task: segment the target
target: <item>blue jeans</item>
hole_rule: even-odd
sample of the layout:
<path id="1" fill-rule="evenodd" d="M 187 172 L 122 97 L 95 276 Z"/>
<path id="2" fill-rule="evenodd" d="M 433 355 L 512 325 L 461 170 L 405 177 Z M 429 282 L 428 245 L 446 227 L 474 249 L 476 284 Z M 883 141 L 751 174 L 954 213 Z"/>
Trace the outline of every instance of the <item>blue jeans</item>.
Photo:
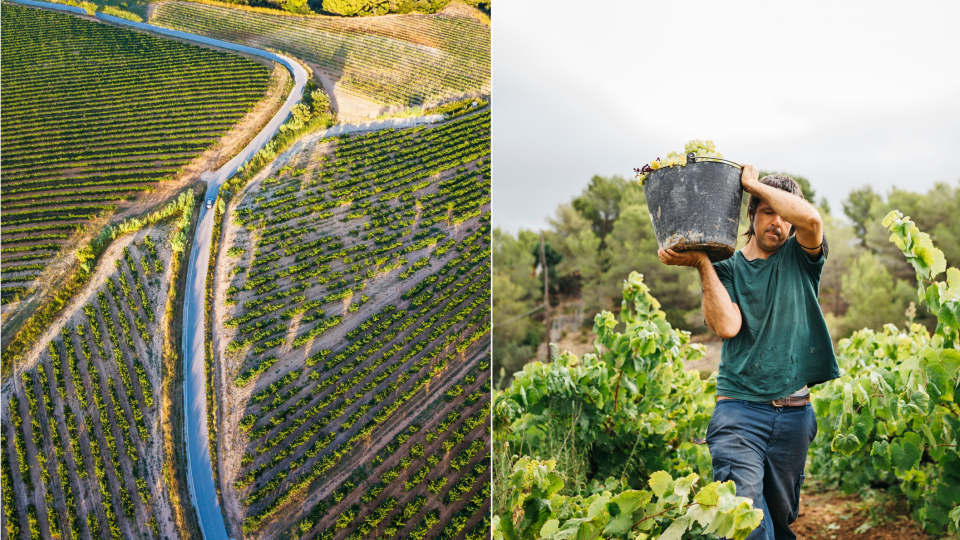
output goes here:
<path id="1" fill-rule="evenodd" d="M 796 535 L 789 527 L 798 517 L 800 489 L 804 479 L 803 473 L 808 449 L 817 432 L 816 417 L 811 405 L 777 408 L 768 403 L 730 399 L 718 401 L 707 430 L 706 440 L 711 453 L 715 481 L 735 481 L 738 496 L 752 498 L 755 508 L 763 509 L 764 517 L 761 525 L 748 536 L 746 540 L 795 540 Z"/>

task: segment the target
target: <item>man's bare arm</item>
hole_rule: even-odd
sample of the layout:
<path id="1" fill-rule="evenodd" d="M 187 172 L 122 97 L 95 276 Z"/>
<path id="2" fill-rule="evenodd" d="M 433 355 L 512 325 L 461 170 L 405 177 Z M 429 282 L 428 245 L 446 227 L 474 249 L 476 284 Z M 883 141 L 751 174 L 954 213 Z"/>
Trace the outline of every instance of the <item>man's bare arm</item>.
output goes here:
<path id="1" fill-rule="evenodd" d="M 705 252 L 699 251 L 690 251 L 677 253 L 672 250 L 661 250 L 657 251 L 661 262 L 668 265 L 689 266 L 697 268 L 702 283 L 703 297 L 703 312 L 707 325 L 723 339 L 731 339 L 739 333 L 742 322 L 742 317 L 738 305 L 732 302 L 726 289 L 720 281 L 713 266 Z"/>
<path id="2" fill-rule="evenodd" d="M 796 237 L 798 242 L 811 259 L 819 258 L 821 251 L 821 245 L 823 238 L 823 228 L 821 216 L 813 205 L 785 191 L 760 183 L 758 179 L 758 171 L 753 165 L 743 164 L 743 170 L 741 179 L 744 190 L 766 202 L 777 214 L 796 228 Z"/>

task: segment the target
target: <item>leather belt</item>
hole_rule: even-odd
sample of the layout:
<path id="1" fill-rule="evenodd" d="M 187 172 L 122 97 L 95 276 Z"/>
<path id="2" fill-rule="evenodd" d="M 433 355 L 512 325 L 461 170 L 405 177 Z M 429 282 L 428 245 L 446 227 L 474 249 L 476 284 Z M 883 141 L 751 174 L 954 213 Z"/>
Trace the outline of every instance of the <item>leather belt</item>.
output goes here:
<path id="1" fill-rule="evenodd" d="M 811 402 L 810 394 L 803 396 L 795 396 L 797 397 L 790 396 L 767 402 L 776 408 L 803 406 Z M 717 395 L 717 401 L 729 399 L 736 399 Z"/>

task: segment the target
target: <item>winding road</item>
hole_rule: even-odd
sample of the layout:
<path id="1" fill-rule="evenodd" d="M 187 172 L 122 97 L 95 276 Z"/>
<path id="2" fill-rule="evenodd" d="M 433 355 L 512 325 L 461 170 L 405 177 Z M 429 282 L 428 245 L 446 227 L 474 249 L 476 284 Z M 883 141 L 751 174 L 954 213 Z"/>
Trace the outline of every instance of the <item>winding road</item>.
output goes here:
<path id="1" fill-rule="evenodd" d="M 188 267 L 183 327 L 185 437 L 187 448 L 188 482 L 192 503 L 196 509 L 204 539 L 209 540 L 228 540 L 227 534 L 212 473 L 207 422 L 204 362 L 204 296 L 214 212 L 208 212 L 205 205 L 201 209 Z M 274 136 L 289 115 L 291 108 L 301 100 L 303 89 L 308 79 L 306 71 L 300 64 L 284 56 L 267 51 L 143 23 L 139 23 L 96 12 L 96 17 L 106 21 L 169 36 L 254 55 L 279 63 L 288 69 L 294 77 L 295 86 L 282 106 L 264 128 L 247 146 L 209 178 L 205 198 L 216 198 L 223 183 L 231 177 Z M 88 15 L 84 9 L 73 6 L 29 0 L 13 0 L 22 4 Z"/>
<path id="2" fill-rule="evenodd" d="M 208 540 L 227 540 L 228 537 L 212 473 L 207 422 L 204 361 L 204 297 L 214 214 L 202 205 L 198 219 L 198 224 L 189 261 L 183 313 L 183 332 L 185 439 L 187 446 L 188 483 L 192 503 L 197 513 L 204 538 Z M 221 48 L 255 55 L 283 65 L 294 77 L 295 86 L 282 106 L 260 133 L 240 152 L 214 174 L 202 176 L 209 183 L 204 199 L 216 199 L 222 184 L 230 178 L 272 138 L 289 115 L 292 107 L 300 101 L 308 76 L 304 68 L 292 59 L 268 51 L 144 23 L 139 23 L 96 12 L 96 18 L 113 23 Z M 344 133 L 404 127 L 444 120 L 442 115 L 425 116 L 371 121 L 360 124 L 341 124 L 309 136 L 311 141 Z M 11 0 L 25 5 L 89 15 L 84 9 L 75 6 L 30 0 Z"/>

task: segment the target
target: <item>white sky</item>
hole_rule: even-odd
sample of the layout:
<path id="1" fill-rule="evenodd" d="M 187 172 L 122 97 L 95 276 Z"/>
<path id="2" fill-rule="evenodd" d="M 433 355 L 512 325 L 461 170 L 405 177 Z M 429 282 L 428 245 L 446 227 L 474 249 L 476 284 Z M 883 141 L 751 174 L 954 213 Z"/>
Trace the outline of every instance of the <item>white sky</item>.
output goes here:
<path id="1" fill-rule="evenodd" d="M 681 151 L 688 139 L 712 139 L 727 159 L 809 177 L 818 197 L 826 196 L 834 215 L 842 215 L 841 202 L 851 189 L 869 184 L 883 194 L 892 186 L 924 192 L 939 180 L 955 184 L 960 178 L 960 2 L 801 2 L 788 7 L 775 2 L 616 2 L 507 0 L 497 4 L 493 27 L 493 223 L 509 231 L 545 228 L 557 205 L 578 195 L 594 174 L 633 177 L 633 169 L 671 151 Z"/>

